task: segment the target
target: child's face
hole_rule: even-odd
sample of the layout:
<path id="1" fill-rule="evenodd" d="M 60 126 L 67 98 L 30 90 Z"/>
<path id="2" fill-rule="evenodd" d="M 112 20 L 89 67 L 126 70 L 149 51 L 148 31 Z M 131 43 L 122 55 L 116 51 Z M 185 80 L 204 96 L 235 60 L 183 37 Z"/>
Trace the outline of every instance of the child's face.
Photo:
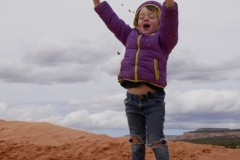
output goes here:
<path id="1" fill-rule="evenodd" d="M 151 34 L 157 31 L 159 24 L 159 18 L 157 12 L 158 11 L 150 11 L 145 7 L 141 9 L 139 13 L 138 22 L 138 31 L 139 29 L 140 33 L 145 34 Z"/>

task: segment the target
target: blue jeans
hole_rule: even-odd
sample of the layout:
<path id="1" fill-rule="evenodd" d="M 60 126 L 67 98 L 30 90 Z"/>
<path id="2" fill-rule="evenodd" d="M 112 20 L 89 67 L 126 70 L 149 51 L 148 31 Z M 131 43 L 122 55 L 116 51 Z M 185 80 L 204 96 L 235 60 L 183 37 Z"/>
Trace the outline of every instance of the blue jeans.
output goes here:
<path id="1" fill-rule="evenodd" d="M 155 154 L 156 160 L 169 160 L 169 155 L 167 143 L 163 132 L 165 117 L 165 104 L 164 100 L 165 96 L 158 93 L 152 93 L 148 92 L 147 94 L 141 95 L 134 95 L 127 92 L 127 97 L 124 101 L 125 105 L 125 109 L 127 117 L 130 133 L 131 138 L 128 140 L 131 142 L 132 156 L 132 160 L 145 160 L 145 150 L 146 148 L 145 145 L 147 141 L 147 146 L 151 148 Z M 141 141 L 138 143 L 134 143 L 133 140 L 134 137 Z"/>

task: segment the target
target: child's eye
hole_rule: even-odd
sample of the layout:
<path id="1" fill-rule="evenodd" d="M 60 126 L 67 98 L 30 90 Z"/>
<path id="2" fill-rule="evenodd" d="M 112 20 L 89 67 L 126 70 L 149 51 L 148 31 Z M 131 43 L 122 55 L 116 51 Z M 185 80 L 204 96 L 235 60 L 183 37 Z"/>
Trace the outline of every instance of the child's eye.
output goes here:
<path id="1" fill-rule="evenodd" d="M 150 14 L 149 17 L 150 19 L 154 19 L 156 16 L 154 14 Z"/>
<path id="2" fill-rule="evenodd" d="M 150 19 L 154 19 L 156 17 L 154 16 L 150 16 L 149 15 Z"/>

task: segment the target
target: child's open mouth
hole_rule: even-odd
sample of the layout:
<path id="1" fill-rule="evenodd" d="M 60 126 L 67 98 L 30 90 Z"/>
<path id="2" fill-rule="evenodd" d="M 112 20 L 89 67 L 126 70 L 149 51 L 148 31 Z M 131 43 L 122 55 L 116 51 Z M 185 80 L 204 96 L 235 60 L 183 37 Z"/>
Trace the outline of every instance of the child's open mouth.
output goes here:
<path id="1" fill-rule="evenodd" d="M 144 23 L 143 28 L 146 29 L 150 28 L 150 25 L 149 24 L 145 24 Z"/>

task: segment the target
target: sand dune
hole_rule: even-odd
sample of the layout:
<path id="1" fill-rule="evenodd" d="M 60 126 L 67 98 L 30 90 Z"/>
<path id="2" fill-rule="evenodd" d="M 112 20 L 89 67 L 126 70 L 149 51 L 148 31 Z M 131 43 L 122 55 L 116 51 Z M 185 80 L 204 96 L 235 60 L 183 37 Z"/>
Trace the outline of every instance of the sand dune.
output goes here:
<path id="1" fill-rule="evenodd" d="M 130 160 L 130 146 L 127 141 L 128 137 L 113 138 L 106 135 L 99 135 L 82 131 L 70 129 L 42 122 L 41 123 L 31 122 L 9 121 L 0 120 L 0 159 L 3 160 L 55 160 L 124 160 Z M 205 145 L 199 145 L 182 142 L 169 142 L 169 145 L 171 160 L 239 160 L 240 154 L 240 150 L 227 149 L 219 146 Z M 147 148 L 146 160 L 155 160 L 154 156 L 151 150 Z"/>

